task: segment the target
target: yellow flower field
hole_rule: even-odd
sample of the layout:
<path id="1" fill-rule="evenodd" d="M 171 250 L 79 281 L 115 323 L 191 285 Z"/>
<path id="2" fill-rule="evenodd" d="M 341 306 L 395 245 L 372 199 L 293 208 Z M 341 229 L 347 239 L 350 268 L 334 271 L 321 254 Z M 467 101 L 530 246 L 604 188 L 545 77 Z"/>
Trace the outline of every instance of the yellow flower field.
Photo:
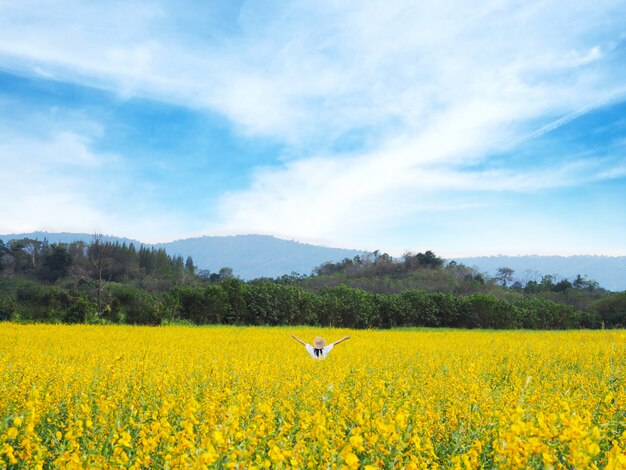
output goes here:
<path id="1" fill-rule="evenodd" d="M 431 330 L 409 331 L 355 331 L 301 328 L 165 327 L 20 325 L 0 324 L 0 468 L 180 468 L 523 468 L 626 468 L 626 396 L 623 379 L 626 362 L 625 332 L 621 331 L 559 332 L 502 332 Z M 288 336 L 291 332 L 310 342 L 318 333 L 332 342 L 349 332 L 353 339 L 337 346 L 325 361 L 312 360 L 302 346 Z"/>

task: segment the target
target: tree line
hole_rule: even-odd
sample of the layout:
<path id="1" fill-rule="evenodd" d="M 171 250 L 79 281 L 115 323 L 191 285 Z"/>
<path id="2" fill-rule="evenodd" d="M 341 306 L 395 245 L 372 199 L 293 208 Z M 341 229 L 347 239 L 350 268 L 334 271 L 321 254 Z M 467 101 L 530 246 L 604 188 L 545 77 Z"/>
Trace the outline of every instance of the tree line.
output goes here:
<path id="1" fill-rule="evenodd" d="M 502 266 L 494 276 L 479 272 L 474 268 L 453 261 L 447 262 L 430 251 L 423 253 L 406 253 L 398 260 L 385 253 L 375 252 L 368 256 L 359 256 L 334 263 L 326 263 L 315 269 L 313 276 L 284 276 L 284 282 L 290 282 L 316 290 L 326 287 L 344 285 L 382 294 L 392 294 L 412 290 L 449 293 L 464 296 L 479 293 L 490 295 L 496 298 L 513 302 L 526 298 L 534 298 L 569 305 L 580 310 L 593 310 L 594 303 L 606 297 L 610 297 L 611 293 L 600 287 L 598 283 L 579 274 L 570 280 L 551 275 L 543 275 L 533 272 L 525 272 L 521 278 L 516 278 L 514 270 Z"/>
<path id="2" fill-rule="evenodd" d="M 155 325 L 167 323 L 186 322 L 192 324 L 267 325 L 306 325 L 360 328 L 426 327 L 497 328 L 562 329 L 600 327 L 602 318 L 596 314 L 575 309 L 570 306 L 537 299 L 528 299 L 511 302 L 480 293 L 464 296 L 411 290 L 396 294 L 378 294 L 342 285 L 315 292 L 297 286 L 265 281 L 246 283 L 234 277 L 219 282 L 186 286 L 177 284 L 164 292 L 151 292 L 128 284 L 110 283 L 102 296 L 103 306 L 100 312 L 93 292 L 82 288 L 74 289 L 42 284 L 32 280 L 22 279 L 9 282 L 5 279 L 0 284 L 0 320 L 43 322 L 88 323 L 121 323 Z"/>
<path id="3" fill-rule="evenodd" d="M 132 244 L 105 241 L 97 234 L 89 244 L 79 240 L 68 244 L 26 239 L 12 240 L 6 244 L 0 239 L 0 274 L 5 277 L 19 276 L 52 284 L 61 281 L 67 284 L 73 281 L 90 282 L 102 278 L 114 282 L 143 282 L 148 289 L 159 288 L 158 283 L 182 281 L 186 276 L 193 276 L 196 271 L 190 256 L 184 262 L 182 256 L 170 257 L 164 249 L 142 246 L 137 248 Z M 150 286 L 151 281 L 157 282 L 157 286 Z"/>
<path id="4" fill-rule="evenodd" d="M 446 263 L 431 252 L 408 254 L 399 263 L 387 255 L 374 252 L 371 257 L 322 264 L 309 276 L 294 275 L 245 282 L 233 276 L 232 269 L 224 268 L 215 273 L 197 271 L 191 259 L 168 255 L 164 250 L 107 242 L 95 236 L 92 243 L 51 244 L 30 240 L 18 240 L 5 244 L 0 241 L 0 320 L 39 322 L 159 324 L 173 323 L 249 325 L 306 325 L 360 328 L 425 327 L 560 329 L 614 327 L 626 327 L 626 293 L 609 293 L 579 276 L 567 286 L 548 277 L 535 284 L 516 285 L 509 270 L 492 279 L 456 263 Z M 565 294 L 585 296 L 584 308 L 577 307 L 575 301 L 560 301 Z M 369 282 L 373 289 L 352 284 Z"/>

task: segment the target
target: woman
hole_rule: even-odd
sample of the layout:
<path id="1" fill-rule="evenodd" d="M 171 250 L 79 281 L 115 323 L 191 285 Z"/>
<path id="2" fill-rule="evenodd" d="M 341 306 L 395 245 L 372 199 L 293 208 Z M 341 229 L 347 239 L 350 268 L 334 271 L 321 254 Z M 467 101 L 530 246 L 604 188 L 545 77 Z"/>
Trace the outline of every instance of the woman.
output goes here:
<path id="1" fill-rule="evenodd" d="M 306 350 L 308 351 L 312 358 L 316 359 L 320 359 L 325 358 L 332 349 L 336 345 L 350 338 L 350 336 L 346 336 L 343 338 L 327 346 L 325 340 L 319 336 L 314 339 L 313 346 L 301 340 L 292 334 L 291 336 L 300 343 L 305 346 Z"/>

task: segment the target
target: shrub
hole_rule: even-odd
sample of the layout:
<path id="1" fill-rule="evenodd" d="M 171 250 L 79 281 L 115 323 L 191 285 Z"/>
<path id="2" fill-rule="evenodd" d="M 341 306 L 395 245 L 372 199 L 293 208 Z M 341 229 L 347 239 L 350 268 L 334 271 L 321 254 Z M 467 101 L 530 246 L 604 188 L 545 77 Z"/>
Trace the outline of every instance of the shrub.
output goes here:
<path id="1" fill-rule="evenodd" d="M 112 316 L 122 319 L 128 323 L 135 324 L 157 325 L 161 323 L 161 318 L 160 305 L 155 296 L 139 289 L 126 285 L 116 285 L 111 290 L 110 294 L 112 298 Z"/>
<path id="2" fill-rule="evenodd" d="M 481 328 L 506 329 L 518 328 L 517 313 L 514 305 L 506 301 L 497 299 L 491 296 L 483 294 L 473 294 L 465 299 L 468 309 L 475 324 L 470 326 L 475 326 Z"/>

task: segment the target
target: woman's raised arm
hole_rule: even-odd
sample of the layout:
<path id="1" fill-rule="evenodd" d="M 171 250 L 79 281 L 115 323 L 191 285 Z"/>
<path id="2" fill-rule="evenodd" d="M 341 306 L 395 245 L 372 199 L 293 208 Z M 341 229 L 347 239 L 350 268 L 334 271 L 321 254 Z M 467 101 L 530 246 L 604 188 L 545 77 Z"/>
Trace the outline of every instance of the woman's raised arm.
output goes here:
<path id="1" fill-rule="evenodd" d="M 334 346 L 342 342 L 351 338 L 349 335 L 341 339 L 332 343 L 333 345 Z"/>
<path id="2" fill-rule="evenodd" d="M 291 337 L 295 339 L 297 341 L 303 345 L 307 346 L 306 345 L 306 343 L 298 338 L 294 335 L 292 333 Z"/>

